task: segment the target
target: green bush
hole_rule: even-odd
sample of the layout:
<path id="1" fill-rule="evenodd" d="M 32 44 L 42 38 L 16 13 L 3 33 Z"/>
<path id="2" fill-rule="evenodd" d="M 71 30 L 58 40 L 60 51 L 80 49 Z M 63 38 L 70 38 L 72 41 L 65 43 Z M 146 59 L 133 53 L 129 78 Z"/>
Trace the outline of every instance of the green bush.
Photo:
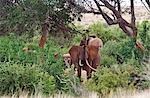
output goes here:
<path id="1" fill-rule="evenodd" d="M 102 57 L 104 61 L 108 61 L 104 59 L 106 58 L 107 59 L 111 58 L 114 62 L 115 64 L 115 62 L 117 63 L 121 63 L 121 64 L 125 62 L 127 62 L 131 59 L 134 59 L 137 63 L 137 60 L 139 64 L 141 62 L 144 55 L 143 55 L 142 51 L 141 51 L 136 48 L 135 49 L 135 44 L 133 40 L 128 38 L 124 39 L 121 39 L 123 40 L 119 42 L 115 41 L 107 41 L 101 51 Z"/>
<path id="2" fill-rule="evenodd" d="M 50 75 L 46 72 L 42 72 L 37 68 L 33 65 L 34 66 L 25 66 L 18 64 L 12 64 L 8 63 L 2 64 L 1 62 L 0 67 L 0 89 L 1 93 L 10 93 L 12 94 L 16 92 L 23 91 L 29 91 L 34 93 L 36 90 L 36 92 L 51 93 L 55 92 L 56 88 L 55 81 L 54 77 Z"/>
<path id="3" fill-rule="evenodd" d="M 138 29 L 139 31 L 138 38 L 141 42 L 143 45 L 145 49 L 145 51 L 143 55 L 144 55 L 144 59 L 148 60 L 150 56 L 150 21 L 144 21 L 140 24 L 139 25 Z"/>
<path id="4" fill-rule="evenodd" d="M 133 89 L 147 88 L 150 81 L 142 79 L 144 78 L 141 73 L 143 72 L 139 72 L 138 68 L 136 68 L 133 66 L 125 64 L 121 65 L 119 65 L 115 64 L 117 65 L 112 65 L 108 68 L 109 67 L 104 67 L 98 68 L 98 70 L 88 82 L 87 80 L 86 86 L 88 89 L 93 91 L 93 90 L 103 95 L 105 95 L 111 92 L 112 91 L 116 91 L 116 90 L 121 88 L 122 89 L 128 90 Z M 136 76 L 137 75 L 139 76 Z"/>
<path id="5" fill-rule="evenodd" d="M 112 56 L 104 55 L 105 54 L 101 55 L 101 65 L 106 67 L 110 67 L 112 64 L 116 64 L 117 63 L 116 59 Z"/>
<path id="6" fill-rule="evenodd" d="M 101 38 L 104 43 L 105 43 L 110 40 L 115 40 L 119 41 L 123 38 L 126 38 L 126 35 L 117 27 L 111 27 L 105 26 L 100 22 L 96 22 L 98 23 L 95 23 L 89 26 L 90 34 L 95 34 L 100 38 Z"/>
<path id="7" fill-rule="evenodd" d="M 65 67 L 63 61 L 62 54 L 64 51 L 65 53 L 67 49 L 65 47 L 63 48 L 62 49 L 58 42 L 56 42 L 57 40 L 53 38 L 49 38 L 46 45 L 44 49 L 40 49 L 38 46 L 39 36 L 36 36 L 30 39 L 24 40 L 27 38 L 24 36 L 22 36 L 18 37 L 13 35 L 9 35 L 11 36 L 0 37 L 0 61 L 4 65 L 1 67 L 5 67 L 6 64 L 9 70 L 10 67 L 10 71 L 12 67 L 7 65 L 7 63 L 11 64 L 16 67 L 18 66 L 18 68 L 15 69 L 18 70 L 24 70 L 19 68 L 19 66 L 21 66 L 20 68 L 24 68 L 24 66 L 26 66 L 25 68 L 26 70 L 30 70 L 30 67 L 33 66 L 39 70 L 32 73 L 46 73 L 47 77 L 51 76 L 54 78 L 55 82 L 54 81 L 56 91 L 60 91 L 64 92 L 71 93 L 75 92 L 76 94 L 74 87 L 73 88 L 74 84 L 72 86 L 72 82 L 76 84 L 75 85 L 79 83 L 78 79 L 72 73 L 72 77 L 74 77 L 76 78 L 74 82 L 71 77 L 64 75 L 64 69 Z M 34 83 L 35 80 L 32 80 L 32 78 L 29 82 L 33 83 L 36 85 L 38 85 L 38 88 L 36 86 L 36 89 L 39 89 L 44 92 L 48 94 L 51 89 L 49 86 L 50 82 L 46 78 L 46 76 L 42 78 L 46 80 L 40 81 L 38 79 L 38 81 Z M 28 90 L 33 91 L 35 90 L 35 88 L 33 84 Z M 10 92 L 10 89 L 6 87 L 5 86 L 5 90 Z M 54 55 L 57 54 L 58 54 L 58 58 L 56 59 L 55 59 Z M 70 82 L 61 82 L 63 81 L 72 81 Z M 18 90 L 18 89 L 15 90 L 11 92 L 19 91 Z M 23 82 L 28 85 L 28 82 Z M 19 74 L 17 74 L 15 75 L 19 77 Z M 14 83 L 12 83 L 12 85 L 17 85 Z M 0 89 L 3 93 L 3 91 L 0 87 Z M 6 74 L 4 73 L 4 75 L 8 75 Z M 29 76 L 24 76 L 27 77 Z"/>
<path id="8" fill-rule="evenodd" d="M 95 90 L 93 91 L 99 92 L 99 93 L 104 95 L 109 93 L 111 90 L 114 91 L 118 88 L 121 87 L 119 88 L 123 87 L 127 87 L 129 78 L 129 76 L 128 72 L 120 72 L 122 71 L 118 68 L 113 67 L 115 66 L 112 67 L 111 65 L 111 68 L 104 67 L 98 70 L 94 75 L 90 81 L 88 81 L 87 86 L 88 84 L 88 88 L 91 90 Z M 93 85 L 90 85 L 91 84 Z"/>
<path id="9" fill-rule="evenodd" d="M 149 79 L 146 78 L 148 74 L 148 73 L 145 72 L 147 68 L 145 68 L 145 63 L 142 62 L 148 62 L 150 54 L 149 47 L 150 37 L 149 33 L 150 29 L 149 30 L 150 22 L 146 21 L 139 25 L 139 31 L 137 39 L 139 42 L 140 40 L 146 50 L 142 51 L 135 47 L 135 41 L 129 37 L 125 37 L 123 33 L 116 27 L 105 27 L 107 29 L 104 29 L 104 27 L 100 22 L 91 26 L 90 30 L 100 36 L 104 42 L 104 46 L 101 50 L 101 65 L 102 65 L 89 81 L 87 81 L 86 86 L 91 90 L 93 90 L 100 93 L 104 95 L 112 91 L 115 91 L 119 88 L 124 89 L 145 89 L 150 87 L 150 83 Z"/>

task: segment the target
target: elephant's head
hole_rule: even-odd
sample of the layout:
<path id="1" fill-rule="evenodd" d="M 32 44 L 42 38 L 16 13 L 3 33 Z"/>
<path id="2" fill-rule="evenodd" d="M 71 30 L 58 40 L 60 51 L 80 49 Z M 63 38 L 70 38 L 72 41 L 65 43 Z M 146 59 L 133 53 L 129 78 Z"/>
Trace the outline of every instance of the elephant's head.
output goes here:
<path id="1" fill-rule="evenodd" d="M 87 40 L 88 39 L 84 38 L 80 41 L 80 46 L 88 45 L 87 44 Z"/>
<path id="2" fill-rule="evenodd" d="M 76 65 L 79 64 L 80 66 L 84 66 L 83 65 L 85 61 L 85 59 L 89 58 L 88 57 L 88 54 L 86 50 L 86 47 L 84 46 L 73 45 L 70 49 L 69 52 L 71 59 L 72 63 Z"/>
<path id="3" fill-rule="evenodd" d="M 88 58 L 88 51 L 86 45 L 80 46 L 81 48 L 80 47 L 79 60 L 79 65 L 81 66 L 85 65 L 86 61 Z"/>

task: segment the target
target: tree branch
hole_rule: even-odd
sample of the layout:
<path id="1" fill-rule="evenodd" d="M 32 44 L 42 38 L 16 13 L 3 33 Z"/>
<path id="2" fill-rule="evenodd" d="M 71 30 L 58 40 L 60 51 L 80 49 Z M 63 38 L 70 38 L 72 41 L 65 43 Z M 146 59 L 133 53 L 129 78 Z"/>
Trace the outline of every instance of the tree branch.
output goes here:
<path id="1" fill-rule="evenodd" d="M 150 13 L 150 2 L 149 1 L 145 2 L 148 4 L 149 8 L 147 7 L 145 3 L 141 0 L 142 3 L 149 13 Z"/>
<path id="2" fill-rule="evenodd" d="M 106 7 L 112 11 L 117 18 L 121 18 L 122 17 L 119 13 L 119 11 L 118 11 L 110 4 L 109 3 L 107 0 L 100 0 Z M 93 0 L 96 1 L 98 0 Z"/>
<path id="3" fill-rule="evenodd" d="M 94 1 L 96 4 L 99 10 L 106 22 L 110 25 L 118 24 L 118 21 L 116 20 L 114 20 L 107 15 L 107 14 L 103 12 L 101 8 L 99 3 L 95 0 Z"/>
<path id="4" fill-rule="evenodd" d="M 132 3 L 133 7 L 132 5 L 132 18 L 131 21 L 132 19 L 131 23 L 127 22 L 126 20 L 122 18 L 121 13 L 117 10 L 110 4 L 109 3 L 107 0 L 100 0 L 105 6 L 107 8 L 112 11 L 115 16 L 116 16 L 117 20 L 115 20 L 111 18 L 105 13 L 103 12 L 98 1 L 96 0 L 93 1 L 96 3 L 96 4 L 99 10 L 102 14 L 103 17 L 109 25 L 111 25 L 118 24 L 121 29 L 129 36 L 134 37 L 136 36 L 137 30 L 135 26 L 135 20 L 134 9 L 133 5 L 134 7 L 133 1 Z"/>
<path id="5" fill-rule="evenodd" d="M 136 21 L 134 10 L 134 0 L 129 1 L 131 2 L 131 23 L 133 31 L 134 36 L 137 36 L 137 30 L 135 26 L 135 19 Z"/>
<path id="6" fill-rule="evenodd" d="M 145 0 L 149 8 L 150 8 L 150 1 L 149 0 Z"/>
<path id="7" fill-rule="evenodd" d="M 121 15 L 121 9 L 120 0 L 117 0 L 118 10 Z"/>

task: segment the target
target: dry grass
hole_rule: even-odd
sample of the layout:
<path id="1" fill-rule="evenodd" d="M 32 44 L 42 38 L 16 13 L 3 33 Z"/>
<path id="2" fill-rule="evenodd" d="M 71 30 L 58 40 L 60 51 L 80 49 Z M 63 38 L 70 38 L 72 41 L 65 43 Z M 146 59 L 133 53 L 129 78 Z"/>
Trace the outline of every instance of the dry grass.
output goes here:
<path id="1" fill-rule="evenodd" d="M 21 95 L 18 96 L 14 94 L 13 96 L 9 96 L 5 95 L 6 96 L 1 96 L 0 98 L 100 98 L 102 97 L 98 96 L 98 94 L 94 92 L 89 93 L 87 92 L 88 93 L 81 95 L 83 96 L 76 97 L 78 96 L 73 96 L 65 94 L 59 94 L 61 93 L 51 96 L 46 96 L 40 93 L 38 93 L 34 95 L 28 96 L 28 93 L 22 92 Z M 131 91 L 133 92 L 122 92 L 122 90 L 118 90 L 118 92 L 116 93 L 111 93 L 106 97 L 104 98 L 150 98 L 150 89 L 148 90 L 147 90 L 139 92 Z"/>

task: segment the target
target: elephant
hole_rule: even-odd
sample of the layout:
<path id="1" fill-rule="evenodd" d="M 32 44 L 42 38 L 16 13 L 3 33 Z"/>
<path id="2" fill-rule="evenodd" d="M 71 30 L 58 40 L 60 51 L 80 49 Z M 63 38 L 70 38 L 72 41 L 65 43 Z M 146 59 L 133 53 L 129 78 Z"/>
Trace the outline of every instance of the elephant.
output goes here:
<path id="1" fill-rule="evenodd" d="M 100 62 L 99 48 L 97 46 L 87 45 L 80 46 L 78 45 L 74 45 L 70 48 L 69 52 L 71 59 L 72 65 L 73 63 L 76 69 L 77 67 L 77 75 L 81 81 L 81 69 L 82 67 L 84 71 L 85 69 L 87 73 L 87 78 L 88 80 L 91 76 L 92 71 L 96 71 L 96 69 Z"/>
<path id="2" fill-rule="evenodd" d="M 72 64 L 74 64 L 74 69 L 77 68 L 77 75 L 80 79 L 81 77 L 81 67 L 84 65 L 82 64 L 85 59 L 86 59 L 87 55 L 88 54 L 85 54 L 84 50 L 84 46 L 73 45 L 69 50 L 69 52 L 71 59 Z"/>
<path id="3" fill-rule="evenodd" d="M 94 68 L 95 70 L 99 64 L 100 66 L 100 58 L 101 60 L 100 50 L 103 46 L 103 44 L 102 40 L 94 35 L 91 36 L 87 37 L 89 38 L 83 38 L 83 40 L 81 40 L 80 45 L 81 46 L 87 46 L 89 54 L 88 52 L 88 57 L 89 65 L 87 61 L 86 64 L 87 66 L 88 64 L 88 68 L 84 68 L 87 70 L 91 71 L 94 70 L 95 72 Z M 89 74 L 90 75 L 88 75 L 90 79 L 91 75 Z M 89 66 L 92 65 L 92 67 Z M 92 72 L 88 72 L 90 73 Z"/>
<path id="4" fill-rule="evenodd" d="M 89 36 L 88 38 L 84 38 L 82 41 L 81 39 L 80 46 L 94 46 L 96 50 L 97 49 L 100 49 L 96 51 L 101 51 L 99 50 L 103 47 L 103 43 L 101 39 L 93 35 L 94 36 Z M 100 55 L 99 53 L 99 57 L 96 57 L 100 59 Z M 100 62 L 99 63 L 100 65 Z"/>

